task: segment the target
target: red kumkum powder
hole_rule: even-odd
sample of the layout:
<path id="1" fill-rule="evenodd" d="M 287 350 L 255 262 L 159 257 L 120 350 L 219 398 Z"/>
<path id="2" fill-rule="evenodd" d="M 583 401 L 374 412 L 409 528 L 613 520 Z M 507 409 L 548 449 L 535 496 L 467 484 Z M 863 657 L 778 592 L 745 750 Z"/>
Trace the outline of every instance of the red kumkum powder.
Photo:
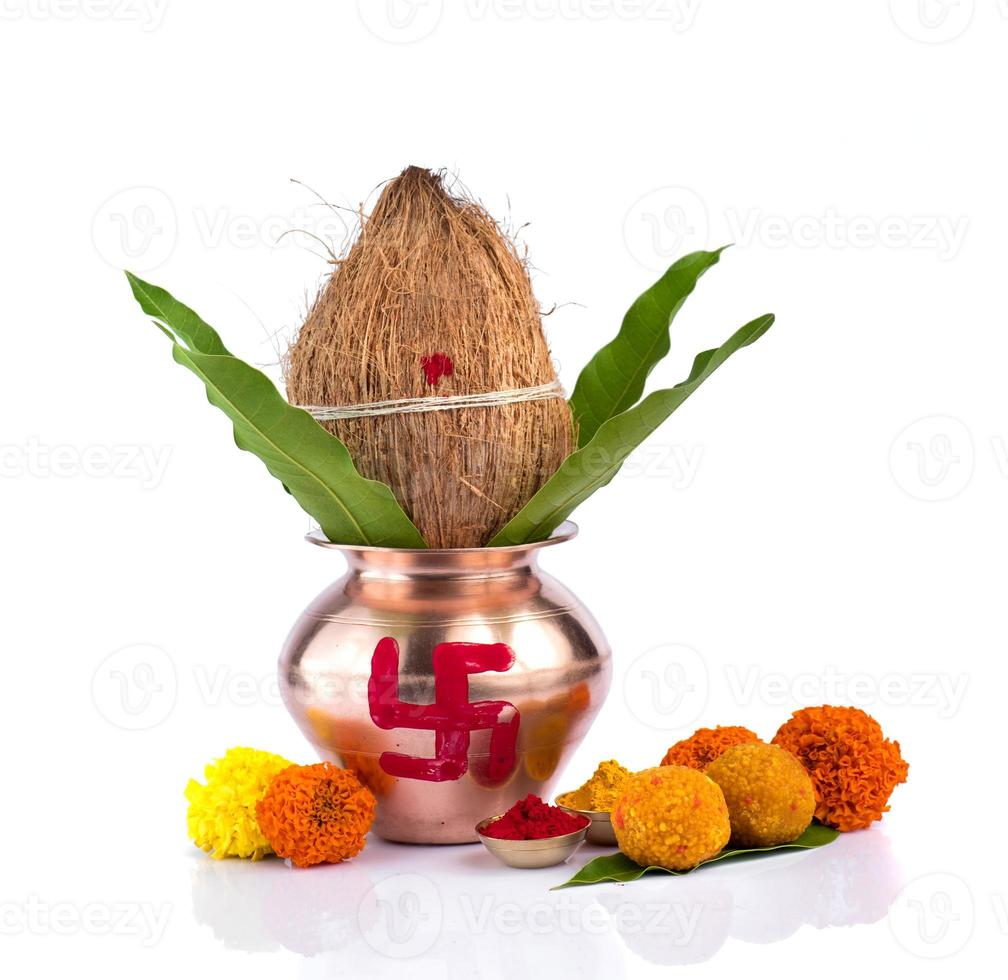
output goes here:
<path id="1" fill-rule="evenodd" d="M 507 812 L 487 826 L 482 832 L 484 836 L 504 840 L 539 840 L 568 834 L 582 829 L 590 822 L 587 818 L 570 814 L 559 808 L 544 803 L 539 797 L 531 794 L 515 803 Z"/>

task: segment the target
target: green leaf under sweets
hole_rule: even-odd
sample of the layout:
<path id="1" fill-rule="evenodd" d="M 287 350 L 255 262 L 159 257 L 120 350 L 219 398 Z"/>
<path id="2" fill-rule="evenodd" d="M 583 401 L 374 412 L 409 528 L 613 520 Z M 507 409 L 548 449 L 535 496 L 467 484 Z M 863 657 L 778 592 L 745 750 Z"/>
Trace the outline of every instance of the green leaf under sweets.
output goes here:
<path id="1" fill-rule="evenodd" d="M 796 840 L 786 844 L 760 848 L 726 848 L 713 857 L 686 871 L 674 871 L 666 868 L 654 866 L 645 867 L 637 864 L 620 852 L 615 854 L 596 858 L 589 862 L 568 881 L 556 886 L 553 890 L 571 886 L 613 882 L 622 883 L 636 880 L 647 874 L 657 873 L 673 875 L 688 874 L 700 867 L 719 861 L 744 859 L 772 852 L 799 849 L 811 849 L 829 844 L 839 836 L 839 831 L 814 821 Z"/>
<path id="2" fill-rule="evenodd" d="M 642 395 L 648 375 L 654 367 L 670 351 L 670 329 L 672 321 L 701 276 L 719 260 L 723 248 L 712 252 L 700 251 L 689 254 L 678 260 L 647 290 L 631 306 L 624 317 L 617 336 L 597 352 L 580 373 L 569 402 L 572 413 L 578 425 L 578 448 L 588 444 L 605 421 L 633 406 Z"/>
<path id="3" fill-rule="evenodd" d="M 266 375 L 230 354 L 215 331 L 194 313 L 163 290 L 127 273 L 133 292 L 144 311 L 161 322 L 157 325 L 173 340 L 173 358 L 198 376 L 205 386 L 208 400 L 227 414 L 233 424 L 236 445 L 258 456 L 273 476 L 280 480 L 302 507 L 318 523 L 330 541 L 343 544 L 415 548 L 426 548 L 426 543 L 385 484 L 360 476 L 345 445 L 303 410 L 289 404 Z"/>
<path id="4" fill-rule="evenodd" d="M 606 421 L 587 445 L 568 456 L 558 470 L 515 516 L 490 541 L 490 546 L 516 545 L 543 540 L 586 499 L 599 488 L 610 482 L 629 454 L 654 431 L 734 352 L 752 343 L 765 333 L 775 320 L 771 313 L 752 321 L 741 328 L 721 346 L 701 353 L 695 359 L 689 376 L 674 387 L 653 392 L 634 407 Z"/>

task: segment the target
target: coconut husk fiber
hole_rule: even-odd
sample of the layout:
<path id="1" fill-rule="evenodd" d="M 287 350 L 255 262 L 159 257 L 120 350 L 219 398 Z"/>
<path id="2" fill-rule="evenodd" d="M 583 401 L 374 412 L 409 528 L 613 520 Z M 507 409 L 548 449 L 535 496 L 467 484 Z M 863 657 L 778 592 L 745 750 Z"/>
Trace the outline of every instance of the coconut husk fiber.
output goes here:
<path id="1" fill-rule="evenodd" d="M 385 186 L 354 243 L 341 258 L 313 304 L 286 360 L 286 387 L 291 403 L 318 406 L 343 406 L 407 398 L 484 393 L 542 385 L 556 380 L 527 268 L 515 246 L 481 205 L 447 190 L 443 174 L 411 166 Z M 323 423 L 345 443 L 361 475 L 387 483 L 431 548 L 481 547 L 529 500 L 573 449 L 573 422 L 566 400 L 557 396 L 548 400 L 336 420 Z"/>

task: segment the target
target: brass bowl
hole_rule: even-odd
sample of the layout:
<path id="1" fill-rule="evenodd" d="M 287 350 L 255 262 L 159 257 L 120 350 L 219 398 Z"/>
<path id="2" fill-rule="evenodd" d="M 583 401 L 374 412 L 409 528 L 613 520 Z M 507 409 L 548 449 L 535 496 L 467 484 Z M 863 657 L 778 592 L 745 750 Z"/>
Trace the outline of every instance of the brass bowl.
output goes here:
<path id="1" fill-rule="evenodd" d="M 582 810 L 566 806 L 559 803 L 559 799 L 569 794 L 561 794 L 555 802 L 559 808 L 573 815 L 581 816 L 590 820 L 587 830 L 586 839 L 591 843 L 604 846 L 617 846 L 617 841 L 611 820 L 611 813 L 607 811 Z"/>
<path id="2" fill-rule="evenodd" d="M 486 849 L 505 865 L 516 868 L 544 868 L 565 862 L 577 849 L 583 843 L 590 824 L 576 831 L 564 835 L 538 840 L 506 840 L 485 836 L 482 831 L 502 814 L 481 820 L 474 829 Z"/>

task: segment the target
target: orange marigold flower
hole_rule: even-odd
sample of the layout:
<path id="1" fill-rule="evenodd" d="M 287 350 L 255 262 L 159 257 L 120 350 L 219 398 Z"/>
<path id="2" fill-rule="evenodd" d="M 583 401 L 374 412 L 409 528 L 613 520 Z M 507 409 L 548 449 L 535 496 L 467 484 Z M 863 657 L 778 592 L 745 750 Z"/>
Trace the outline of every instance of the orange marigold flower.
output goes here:
<path id="1" fill-rule="evenodd" d="M 308 766 L 292 766 L 278 773 L 257 805 L 256 814 L 260 829 L 278 855 L 290 859 L 296 867 L 306 867 L 324 862 L 337 863 L 358 854 L 365 845 L 365 837 L 373 824 L 376 802 L 372 792 L 362 785 L 354 773 L 325 762 Z"/>
<path id="2" fill-rule="evenodd" d="M 660 765 L 681 765 L 702 771 L 727 749 L 735 745 L 750 742 L 760 741 L 756 734 L 744 726 L 718 726 L 714 728 L 700 728 L 689 737 L 678 742 L 669 748 Z"/>
<path id="3" fill-rule="evenodd" d="M 797 710 L 779 730 L 772 741 L 791 752 L 803 763 L 812 780 L 816 796 L 815 816 L 823 823 L 843 831 L 866 828 L 889 810 L 888 801 L 895 786 L 907 780 L 908 764 L 901 758 L 899 743 L 886 739 L 878 722 L 864 711 L 856 708 L 824 705 Z"/>

